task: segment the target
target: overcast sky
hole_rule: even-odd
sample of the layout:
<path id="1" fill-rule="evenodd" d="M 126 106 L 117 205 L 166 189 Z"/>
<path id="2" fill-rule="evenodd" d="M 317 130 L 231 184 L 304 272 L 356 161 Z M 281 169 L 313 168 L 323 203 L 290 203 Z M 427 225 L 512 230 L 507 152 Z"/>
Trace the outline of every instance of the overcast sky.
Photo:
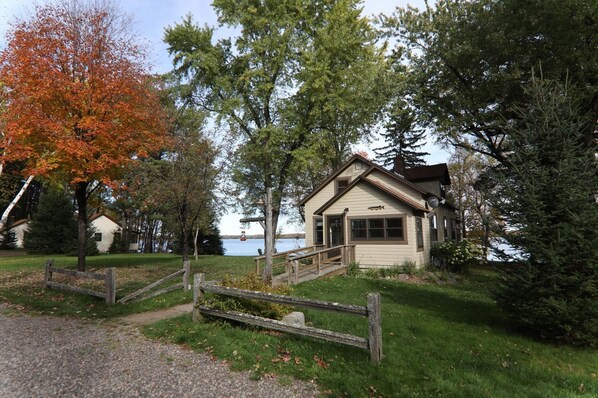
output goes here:
<path id="1" fill-rule="evenodd" d="M 113 0 L 121 9 L 132 15 L 135 22 L 136 34 L 149 41 L 154 67 L 154 72 L 163 73 L 171 69 L 171 63 L 166 51 L 166 46 L 162 41 L 164 29 L 177 23 L 187 14 L 191 13 L 195 21 L 200 25 L 216 26 L 217 22 L 215 13 L 211 6 L 211 0 Z M 4 48 L 5 40 L 5 35 L 11 21 L 17 18 L 25 18 L 33 12 L 35 4 L 45 4 L 45 0 L 0 0 L 0 48 Z M 402 7 L 410 4 L 420 8 L 424 8 L 424 0 L 364 0 L 363 5 L 365 15 L 391 14 L 398 5 Z M 235 32 L 216 31 L 223 36 L 229 36 Z"/>
<path id="2" fill-rule="evenodd" d="M 195 21 L 200 25 L 217 26 L 216 14 L 211 7 L 211 0 L 115 0 L 116 4 L 123 10 L 132 15 L 135 23 L 134 28 L 139 37 L 148 41 L 154 73 L 164 73 L 170 70 L 172 65 L 166 50 L 166 46 L 162 41 L 164 29 L 177 23 L 187 14 L 191 13 Z M 46 1 L 10 0 L 0 0 L 0 50 L 5 47 L 5 36 L 9 27 L 9 23 L 17 18 L 26 18 L 32 13 L 35 4 L 44 4 Z M 403 7 L 409 4 L 421 9 L 425 7 L 424 0 L 364 0 L 363 5 L 365 15 L 391 14 L 397 6 Z M 222 234 L 240 234 L 239 214 L 229 214 L 224 216 L 220 225 Z M 447 153 L 434 146 L 430 145 L 425 149 L 433 154 L 428 158 L 428 163 L 436 163 L 446 161 Z M 302 231 L 302 226 L 288 225 L 283 222 L 281 226 L 284 232 Z M 227 37 L 233 35 L 234 31 L 227 31 L 217 30 L 217 37 Z M 261 227 L 252 227 L 249 233 L 261 233 Z M 365 145 L 357 150 L 370 150 Z"/>

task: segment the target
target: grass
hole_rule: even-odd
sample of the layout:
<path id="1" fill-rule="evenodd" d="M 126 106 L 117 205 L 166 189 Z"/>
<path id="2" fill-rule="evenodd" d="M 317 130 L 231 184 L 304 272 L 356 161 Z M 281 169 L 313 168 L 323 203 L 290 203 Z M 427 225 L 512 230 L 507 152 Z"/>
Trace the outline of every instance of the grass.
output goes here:
<path id="1" fill-rule="evenodd" d="M 160 322 L 144 329 L 146 334 L 210 353 L 229 362 L 233 369 L 251 369 L 255 379 L 272 373 L 317 381 L 325 395 L 359 397 L 574 397 L 582 396 L 593 397 L 598 396 L 598 351 L 555 346 L 535 341 L 516 333 L 490 297 L 489 290 L 495 279 L 494 273 L 487 269 L 476 269 L 458 285 L 414 285 L 397 281 L 342 277 L 316 281 L 298 286 L 293 295 L 364 305 L 367 292 L 381 292 L 382 306 L 384 359 L 379 366 L 370 364 L 368 351 L 317 340 L 245 327 L 215 320 L 201 324 L 193 324 L 188 316 Z M 367 337 L 366 319 L 314 310 L 304 310 L 309 325 Z"/>
<path id="2" fill-rule="evenodd" d="M 379 397 L 598 397 L 598 351 L 550 345 L 533 340 L 517 333 L 491 299 L 490 290 L 497 278 L 491 269 L 477 268 L 455 285 L 415 285 L 392 280 L 341 277 L 302 284 L 293 290 L 292 295 L 363 305 L 368 292 L 380 292 L 382 297 L 383 347 L 385 356 L 380 366 L 370 364 L 368 351 L 308 338 L 247 327 L 216 320 L 194 324 L 188 316 L 162 321 L 143 329 L 146 335 L 183 345 L 227 360 L 232 369 L 251 369 L 254 380 L 277 373 L 284 382 L 293 377 L 316 381 L 326 396 Z M 41 286 L 45 257 L 22 257 L 0 258 L 0 300 L 29 311 L 86 318 L 110 318 L 131 313 L 167 307 L 191 300 L 191 293 L 175 292 L 139 303 L 108 306 L 98 299 L 73 294 L 44 290 Z M 116 266 L 119 285 L 148 283 L 181 267 L 181 257 L 170 255 L 135 255 L 89 257 L 89 268 L 100 270 L 109 266 Z M 205 272 L 208 279 L 220 279 L 226 274 L 242 275 L 253 268 L 253 261 L 247 257 L 227 257 L 201 256 L 198 261 L 192 260 L 192 272 Z M 365 318 L 304 309 L 308 325 L 366 337 L 367 327 Z M 76 260 L 71 257 L 55 257 L 57 266 L 74 266 Z"/>
<path id="3" fill-rule="evenodd" d="M 192 301 L 192 292 L 177 291 L 144 301 L 122 305 L 106 305 L 102 299 L 43 288 L 44 265 L 47 258 L 54 258 L 56 268 L 76 268 L 76 257 L 62 256 L 28 256 L 0 257 L 0 300 L 8 303 L 14 308 L 42 314 L 86 318 L 112 318 L 130 314 L 167 308 Z M 117 299 L 133 292 L 180 269 L 182 265 L 181 256 L 166 254 L 125 254 L 87 257 L 87 271 L 92 272 L 104 273 L 105 268 L 115 267 L 117 279 Z M 222 279 L 226 274 L 239 275 L 246 273 L 255 266 L 251 257 L 238 257 L 200 256 L 198 260 L 191 259 L 191 273 L 204 272 L 207 279 Z M 81 284 L 99 291 L 104 290 L 100 282 L 85 282 L 71 280 L 67 282 Z M 64 276 L 56 274 L 53 279 L 60 281 Z M 171 283 L 181 282 L 178 278 Z"/>

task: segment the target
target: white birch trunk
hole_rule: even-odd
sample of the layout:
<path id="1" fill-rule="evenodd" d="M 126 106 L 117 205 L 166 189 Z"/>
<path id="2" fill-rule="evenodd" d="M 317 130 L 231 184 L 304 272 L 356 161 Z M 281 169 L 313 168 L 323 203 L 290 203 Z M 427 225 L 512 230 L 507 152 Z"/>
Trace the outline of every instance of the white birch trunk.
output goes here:
<path id="1" fill-rule="evenodd" d="M 195 260 L 198 260 L 198 247 L 197 242 L 199 231 L 199 226 L 196 230 L 194 238 L 194 254 Z"/>
<path id="2" fill-rule="evenodd" d="M 0 219 L 0 230 L 4 229 L 5 226 L 8 220 L 9 215 L 12 210 L 16 205 L 23 195 L 34 178 L 31 174 L 27 179 L 25 183 L 17 194 L 5 210 Z"/>

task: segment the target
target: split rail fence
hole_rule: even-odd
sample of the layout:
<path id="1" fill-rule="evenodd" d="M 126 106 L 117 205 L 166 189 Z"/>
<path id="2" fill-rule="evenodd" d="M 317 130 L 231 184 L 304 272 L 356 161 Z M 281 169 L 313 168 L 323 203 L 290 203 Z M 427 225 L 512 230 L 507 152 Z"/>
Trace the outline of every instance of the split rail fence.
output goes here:
<path id="1" fill-rule="evenodd" d="M 73 270 L 54 268 L 54 260 L 47 260 L 45 266 L 44 287 L 51 288 L 89 295 L 105 299 L 106 303 L 111 304 L 115 304 L 116 282 L 116 275 L 115 268 L 107 268 L 105 274 L 86 272 L 82 272 Z M 80 278 L 98 280 L 104 281 L 104 291 L 101 292 L 83 287 L 69 285 L 53 281 L 52 279 L 54 273 L 63 274 Z"/>
<path id="2" fill-rule="evenodd" d="M 316 338 L 369 350 L 371 362 L 380 363 L 382 356 L 381 305 L 379 293 L 367 293 L 367 306 L 361 306 L 345 304 L 266 293 L 219 286 L 205 280 L 205 274 L 195 274 L 193 292 L 193 322 L 202 322 L 202 315 L 214 316 L 275 330 Z M 279 321 L 243 313 L 234 312 L 215 309 L 201 304 L 204 300 L 204 292 L 227 296 L 275 303 L 305 308 L 309 308 L 366 317 L 368 324 L 368 339 L 352 335 L 312 327 L 292 325 Z"/>
<path id="3" fill-rule="evenodd" d="M 66 269 L 54 268 L 54 260 L 47 260 L 45 266 L 44 287 L 88 295 L 105 299 L 106 303 L 113 304 L 116 302 L 116 272 L 115 268 L 107 268 L 105 274 L 78 271 Z M 180 289 L 189 290 L 190 261 L 184 261 L 182 269 L 175 272 L 118 300 L 118 303 L 123 304 L 129 302 L 139 301 L 151 298 Z M 78 278 L 98 280 L 104 281 L 104 291 L 97 291 L 92 289 L 70 285 L 53 281 L 52 278 L 54 273 L 68 275 Z M 167 287 L 157 291 L 151 290 L 176 278 L 182 276 L 182 282 Z"/>
<path id="4" fill-rule="evenodd" d="M 190 261 L 185 261 L 183 264 L 183 269 L 177 271 L 151 284 L 128 295 L 118 300 L 118 302 L 123 304 L 129 302 L 139 301 L 151 298 L 170 292 L 183 289 L 188 291 L 189 287 Z M 150 292 L 151 290 L 176 278 L 182 276 L 182 282 L 157 291 Z"/>

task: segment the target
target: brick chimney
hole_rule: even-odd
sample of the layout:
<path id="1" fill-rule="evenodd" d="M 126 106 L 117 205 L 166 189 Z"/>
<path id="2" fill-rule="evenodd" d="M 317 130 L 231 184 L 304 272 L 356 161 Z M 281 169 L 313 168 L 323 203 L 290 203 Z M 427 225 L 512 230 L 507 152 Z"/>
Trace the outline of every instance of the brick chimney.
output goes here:
<path id="1" fill-rule="evenodd" d="M 404 158 L 400 155 L 396 155 L 394 159 L 393 172 L 403 177 L 404 177 L 405 173 L 405 162 Z"/>

